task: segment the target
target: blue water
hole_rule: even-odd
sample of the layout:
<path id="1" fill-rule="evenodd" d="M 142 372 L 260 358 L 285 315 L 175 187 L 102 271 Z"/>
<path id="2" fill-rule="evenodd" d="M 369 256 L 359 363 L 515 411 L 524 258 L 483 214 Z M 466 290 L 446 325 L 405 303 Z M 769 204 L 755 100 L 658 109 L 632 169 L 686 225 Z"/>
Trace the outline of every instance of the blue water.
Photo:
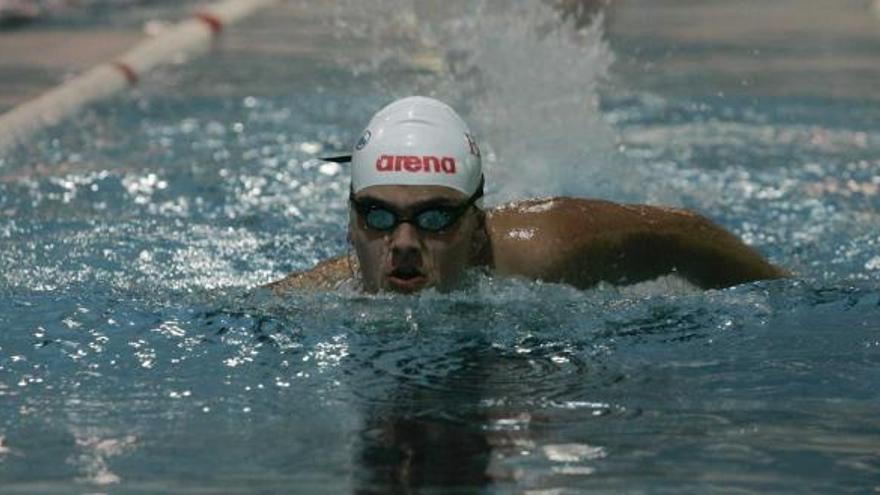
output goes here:
<path id="1" fill-rule="evenodd" d="M 439 56 L 451 69 L 439 73 L 392 50 L 350 64 L 343 47 L 382 42 L 389 25 L 354 6 L 329 15 L 328 27 L 372 18 L 361 30 L 335 32 L 326 54 L 269 55 L 247 51 L 256 35 L 234 34 L 214 57 L 146 79 L 141 91 L 98 104 L 1 159 L 0 172 L 0 493 L 335 493 L 419 490 L 429 493 L 866 493 L 880 489 L 880 288 L 880 196 L 880 102 L 864 95 L 842 98 L 803 93 L 780 95 L 752 89 L 721 95 L 696 82 L 704 72 L 641 81 L 622 78 L 629 47 L 595 26 L 579 39 L 557 26 L 559 36 L 538 36 L 525 27 L 543 26 L 554 14 L 537 8 L 522 15 L 485 8 L 476 23 L 438 23 L 432 36 L 458 34 Z M 795 273 L 793 278 L 701 293 L 669 279 L 637 287 L 602 286 L 582 292 L 565 286 L 474 275 L 467 288 L 448 294 L 366 296 L 346 291 L 276 298 L 253 288 L 345 250 L 346 170 L 314 157 L 346 149 L 374 110 L 397 95 L 432 91 L 457 105 L 486 141 L 491 204 L 535 194 L 568 194 L 683 206 L 701 211 Z M 405 2 L 380 2 L 434 20 Z M 271 18 L 257 19 L 242 28 L 272 29 Z M 520 57 L 533 58 L 553 73 L 523 66 Z"/>

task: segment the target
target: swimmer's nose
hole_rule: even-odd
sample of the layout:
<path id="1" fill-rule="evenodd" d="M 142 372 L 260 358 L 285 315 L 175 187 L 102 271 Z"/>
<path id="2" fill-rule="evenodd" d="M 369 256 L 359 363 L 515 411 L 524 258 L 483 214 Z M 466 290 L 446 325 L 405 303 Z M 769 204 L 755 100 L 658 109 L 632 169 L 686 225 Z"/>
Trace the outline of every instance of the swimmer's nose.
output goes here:
<path id="1" fill-rule="evenodd" d="M 420 240 L 417 229 L 408 222 L 403 222 L 391 233 L 390 245 L 393 264 L 397 267 L 419 267 L 421 264 Z"/>

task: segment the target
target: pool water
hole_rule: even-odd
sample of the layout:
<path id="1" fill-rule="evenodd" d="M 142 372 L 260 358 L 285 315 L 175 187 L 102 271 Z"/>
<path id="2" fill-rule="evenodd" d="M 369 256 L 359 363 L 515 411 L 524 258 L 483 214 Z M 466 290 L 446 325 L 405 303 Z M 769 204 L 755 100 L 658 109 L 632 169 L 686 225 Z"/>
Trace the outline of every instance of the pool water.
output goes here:
<path id="1" fill-rule="evenodd" d="M 854 82 L 845 96 L 803 83 L 823 72 L 754 74 L 727 87 L 725 57 L 739 47 L 716 41 L 670 44 L 656 32 L 653 45 L 625 31 L 626 8 L 575 31 L 542 3 L 459 2 L 444 8 L 416 2 L 354 0 L 311 9 L 292 4 L 231 29 L 214 55 L 151 75 L 137 92 L 100 103 L 0 159 L 0 493 L 409 493 L 865 493 L 880 490 L 880 229 L 880 100 Z M 601 286 L 582 292 L 566 286 L 472 274 L 466 288 L 447 294 L 369 296 L 346 290 L 277 298 L 256 287 L 346 250 L 347 170 L 315 158 L 347 149 L 374 110 L 396 97 L 412 93 L 434 94 L 457 106 L 484 142 L 490 205 L 531 196 L 561 194 L 683 206 L 707 215 L 795 274 L 792 278 L 703 292 L 667 278 L 634 287 Z M 800 56 L 809 33 L 796 33 L 772 44 L 778 59 Z M 646 65 L 660 59 L 670 64 L 704 53 L 719 54 L 705 65 L 680 65 L 671 76 Z M 833 45 L 842 55 L 872 52 L 880 37 Z M 109 5 L 90 5 L 122 24 Z M 768 82 L 792 79 L 789 94 Z"/>

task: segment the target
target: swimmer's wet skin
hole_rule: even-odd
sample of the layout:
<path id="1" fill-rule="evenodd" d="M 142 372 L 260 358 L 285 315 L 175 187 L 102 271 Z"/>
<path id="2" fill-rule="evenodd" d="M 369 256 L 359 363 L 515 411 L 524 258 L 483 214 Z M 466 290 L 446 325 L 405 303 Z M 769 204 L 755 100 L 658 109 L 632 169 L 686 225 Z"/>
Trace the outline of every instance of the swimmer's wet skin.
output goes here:
<path id="1" fill-rule="evenodd" d="M 482 196 L 483 180 L 479 148 L 462 119 L 447 105 L 426 97 L 408 97 L 390 104 L 374 116 L 352 154 L 352 180 L 348 237 L 357 255 L 353 263 L 345 255 L 322 262 L 311 270 L 292 274 L 267 286 L 277 293 L 306 289 L 333 289 L 357 276 L 366 292 L 390 291 L 412 293 L 431 286 L 443 291 L 457 287 L 466 269 L 480 266 L 497 274 L 564 283 L 585 289 L 601 282 L 626 285 L 673 273 L 702 288 L 721 288 L 756 280 L 786 277 L 787 272 L 771 264 L 735 236 L 701 216 L 684 210 L 577 198 L 532 199 L 483 211 L 476 201 Z"/>

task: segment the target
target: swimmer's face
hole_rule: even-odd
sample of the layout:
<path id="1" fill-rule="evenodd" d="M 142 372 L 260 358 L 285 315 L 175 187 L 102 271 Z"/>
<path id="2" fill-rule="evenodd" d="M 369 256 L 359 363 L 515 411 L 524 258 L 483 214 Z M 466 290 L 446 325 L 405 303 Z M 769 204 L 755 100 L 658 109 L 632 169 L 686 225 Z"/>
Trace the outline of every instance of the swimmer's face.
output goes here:
<path id="1" fill-rule="evenodd" d="M 430 232 L 416 226 L 415 222 L 401 222 L 386 231 L 370 227 L 363 211 L 359 212 L 353 205 L 350 209 L 349 238 L 356 250 L 364 289 L 369 292 L 388 291 L 411 293 L 429 287 L 435 287 L 439 290 L 450 290 L 460 282 L 464 270 L 473 263 L 481 242 L 485 237 L 481 214 L 475 207 L 469 207 L 457 221 L 447 228 L 438 232 Z M 367 187 L 354 196 L 358 204 L 378 206 L 395 213 L 398 218 L 412 219 L 417 214 L 433 207 L 456 207 L 466 203 L 467 197 L 461 192 L 441 186 L 397 186 L 383 185 Z"/>

